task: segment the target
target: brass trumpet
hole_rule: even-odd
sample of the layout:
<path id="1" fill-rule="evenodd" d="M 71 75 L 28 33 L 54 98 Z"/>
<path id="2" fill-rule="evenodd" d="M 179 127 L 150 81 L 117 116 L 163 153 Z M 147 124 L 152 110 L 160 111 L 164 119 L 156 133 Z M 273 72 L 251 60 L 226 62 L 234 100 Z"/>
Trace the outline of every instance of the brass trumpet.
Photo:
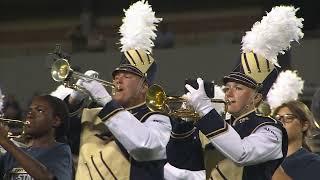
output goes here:
<path id="1" fill-rule="evenodd" d="M 172 104 L 186 102 L 186 100 L 179 96 L 166 96 L 166 94 L 164 90 L 163 90 L 161 86 L 155 84 L 151 86 L 150 86 L 147 92 L 146 97 L 146 104 L 148 108 L 152 111 L 159 111 L 167 114 L 170 116 L 184 118 L 188 118 L 195 119 L 199 118 L 199 114 L 195 112 L 192 108 L 188 107 L 182 109 L 180 105 L 178 109 L 173 109 Z M 229 102 L 221 99 L 211 99 L 211 102 L 216 103 L 224 103 L 226 108 L 227 107 L 226 105 L 231 102 Z"/>
<path id="2" fill-rule="evenodd" d="M 0 118 L 0 123 L 7 124 L 20 124 L 22 126 L 22 130 L 26 125 L 28 125 L 31 123 L 28 121 L 24 122 L 24 121 L 17 120 L 4 118 Z M 24 131 L 21 132 L 21 134 L 15 135 L 13 135 L 15 134 L 9 131 L 7 137 L 10 138 L 18 138 L 22 137 L 22 136 L 24 133 Z"/>
<path id="3" fill-rule="evenodd" d="M 51 74 L 53 79 L 58 82 L 63 82 L 63 84 L 67 87 L 86 92 L 87 91 L 83 88 L 70 81 L 71 80 L 83 79 L 84 80 L 94 80 L 100 82 L 103 86 L 112 88 L 112 93 L 114 94 L 116 87 L 113 83 L 99 79 L 100 78 L 88 76 L 84 74 L 77 72 L 72 69 L 71 68 L 69 63 L 68 60 L 61 58 L 53 62 L 51 69 Z"/>

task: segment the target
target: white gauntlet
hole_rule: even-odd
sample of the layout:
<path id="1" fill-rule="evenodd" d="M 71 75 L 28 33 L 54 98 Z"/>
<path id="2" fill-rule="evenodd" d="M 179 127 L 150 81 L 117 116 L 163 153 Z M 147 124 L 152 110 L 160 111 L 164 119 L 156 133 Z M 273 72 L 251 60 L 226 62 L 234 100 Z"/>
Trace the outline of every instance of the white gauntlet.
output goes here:
<path id="1" fill-rule="evenodd" d="M 81 101 L 88 96 L 86 93 L 78 90 L 73 90 L 70 95 L 70 98 L 74 99 L 80 102 Z M 93 70 L 89 70 L 85 72 L 84 75 L 96 78 L 99 76 L 99 73 Z M 79 79 L 76 83 L 77 86 L 82 87 L 82 84 L 84 80 L 83 79 Z M 85 79 L 89 81 L 91 80 L 87 79 Z"/>
<path id="2" fill-rule="evenodd" d="M 112 98 L 107 91 L 104 86 L 100 83 L 94 80 L 90 81 L 83 81 L 82 83 L 82 87 L 84 87 L 90 94 L 98 104 L 103 106 L 105 105 L 112 100 Z"/>
<path id="3" fill-rule="evenodd" d="M 202 79 L 200 78 L 197 79 L 197 80 L 199 87 L 197 90 L 188 84 L 185 85 L 186 89 L 190 92 L 182 96 L 187 100 L 187 103 L 193 107 L 198 114 L 199 112 L 200 117 L 202 117 L 208 113 L 213 109 L 213 106 L 210 98 L 206 95 L 204 87 L 204 83 Z"/>

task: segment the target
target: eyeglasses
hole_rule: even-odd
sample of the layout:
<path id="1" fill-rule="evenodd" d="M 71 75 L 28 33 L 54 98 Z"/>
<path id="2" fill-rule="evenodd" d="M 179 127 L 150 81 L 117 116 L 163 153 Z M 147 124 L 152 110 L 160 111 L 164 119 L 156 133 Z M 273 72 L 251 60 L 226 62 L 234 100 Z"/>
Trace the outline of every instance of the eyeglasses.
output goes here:
<path id="1" fill-rule="evenodd" d="M 281 121 L 283 123 L 291 123 L 293 120 L 297 118 L 298 117 L 293 114 L 286 114 L 284 115 L 280 116 L 282 115 L 277 115 L 276 114 L 275 119 Z"/>

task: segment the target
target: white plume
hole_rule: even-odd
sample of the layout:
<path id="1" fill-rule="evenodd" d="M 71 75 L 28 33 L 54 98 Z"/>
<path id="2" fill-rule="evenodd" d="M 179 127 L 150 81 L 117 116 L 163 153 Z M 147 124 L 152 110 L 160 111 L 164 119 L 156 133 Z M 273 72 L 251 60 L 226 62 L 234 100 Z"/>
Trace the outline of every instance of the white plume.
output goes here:
<path id="1" fill-rule="evenodd" d="M 121 53 L 132 49 L 143 50 L 147 51 L 151 53 L 154 45 L 153 41 L 157 36 L 155 32 L 157 23 L 159 23 L 163 18 L 156 18 L 154 13 L 149 3 L 142 0 L 131 5 L 128 10 L 124 10 L 126 16 L 122 20 L 123 23 L 120 28 L 120 33 L 122 37 L 120 40 L 121 45 Z"/>
<path id="2" fill-rule="evenodd" d="M 60 85 L 55 91 L 51 92 L 51 94 L 49 95 L 54 96 L 62 100 L 63 100 L 69 95 L 70 95 L 73 90 L 73 89 L 65 87 L 64 85 Z"/>
<path id="3" fill-rule="evenodd" d="M 242 40 L 242 52 L 247 53 L 253 51 L 253 52 L 262 56 L 274 64 L 278 66 L 277 56 L 279 53 L 284 54 L 284 51 L 290 48 L 290 41 L 299 41 L 304 35 L 301 29 L 303 26 L 302 21 L 305 19 L 301 18 L 297 18 L 295 14 L 300 9 L 296 9 L 292 6 L 277 6 L 272 8 L 271 12 L 267 13 L 260 22 L 256 22 L 253 26 L 251 30 L 246 33 Z"/>
<path id="4" fill-rule="evenodd" d="M 301 77 L 298 76 L 296 71 L 293 71 L 287 70 L 280 73 L 276 81 L 271 88 L 268 94 L 267 95 L 267 100 L 272 110 L 284 103 L 292 100 L 296 100 L 298 99 L 298 95 L 302 93 L 304 82 Z"/>
<path id="5" fill-rule="evenodd" d="M 225 93 L 223 91 L 223 86 L 221 86 L 215 85 L 214 88 L 214 98 L 217 99 L 225 99 Z M 221 115 L 224 113 L 225 113 L 225 108 L 224 104 L 220 103 L 213 103 L 213 106 L 217 112 Z"/>

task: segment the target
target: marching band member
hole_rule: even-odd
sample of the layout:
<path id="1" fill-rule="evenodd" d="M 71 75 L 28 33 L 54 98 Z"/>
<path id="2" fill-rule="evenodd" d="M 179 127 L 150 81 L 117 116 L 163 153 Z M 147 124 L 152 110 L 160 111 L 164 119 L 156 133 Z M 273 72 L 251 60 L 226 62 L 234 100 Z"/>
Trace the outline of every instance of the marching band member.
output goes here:
<path id="1" fill-rule="evenodd" d="M 65 103 L 61 100 L 55 97 L 49 95 L 39 96 L 34 97 L 30 106 L 25 120 L 30 123 L 25 127 L 25 134 L 31 138 L 30 147 L 21 148 L 17 147 L 7 136 L 8 132 L 3 126 L 0 126 L 0 145 L 8 152 L 0 157 L 0 179 L 58 179 L 69 180 L 73 179 L 72 172 L 72 157 L 70 147 L 66 144 L 58 142 L 56 141 L 65 133 L 68 119 L 68 110 Z"/>
<path id="2" fill-rule="evenodd" d="M 141 180 L 146 179 L 163 179 L 163 167 L 165 163 L 166 155 L 166 146 L 170 138 L 171 126 L 169 117 L 159 112 L 151 112 L 145 104 L 146 93 L 149 87 L 153 82 L 156 73 L 157 65 L 151 54 L 152 41 L 155 37 L 155 23 L 159 23 L 161 19 L 155 17 L 150 5 L 146 2 L 142 1 L 138 1 L 132 5 L 125 12 L 126 16 L 120 29 L 123 56 L 120 65 L 112 73 L 113 81 L 115 88 L 115 93 L 109 94 L 101 84 L 96 81 L 79 80 L 79 84 L 85 88 L 99 105 L 104 107 L 101 109 L 85 109 L 82 115 L 82 129 L 79 158 L 76 175 L 76 179 L 133 179 Z M 91 112 L 95 112 L 93 116 L 88 117 Z"/>
<path id="3" fill-rule="evenodd" d="M 270 88 L 278 75 L 279 69 L 277 61 L 277 55 L 290 47 L 290 42 L 298 40 L 304 36 L 301 30 L 303 19 L 295 16 L 297 9 L 290 6 L 274 7 L 260 22 L 255 23 L 251 31 L 246 33 L 242 40 L 242 51 L 240 62 L 232 72 L 223 78 L 225 86 L 225 99 L 230 102 L 228 105 L 228 112 L 232 115 L 229 125 L 212 107 L 211 102 L 205 93 L 202 78 L 198 79 L 199 88 L 195 89 L 189 85 L 185 85 L 189 91 L 185 96 L 189 104 L 199 113 L 201 117 L 195 124 L 198 129 L 208 138 L 213 146 L 227 158 L 218 163 L 212 174 L 213 179 L 241 179 L 245 180 L 252 179 L 271 179 L 274 172 L 285 158 L 287 151 L 287 135 L 285 130 L 280 122 L 269 117 L 262 116 L 255 112 L 255 109 L 266 96 Z"/>

